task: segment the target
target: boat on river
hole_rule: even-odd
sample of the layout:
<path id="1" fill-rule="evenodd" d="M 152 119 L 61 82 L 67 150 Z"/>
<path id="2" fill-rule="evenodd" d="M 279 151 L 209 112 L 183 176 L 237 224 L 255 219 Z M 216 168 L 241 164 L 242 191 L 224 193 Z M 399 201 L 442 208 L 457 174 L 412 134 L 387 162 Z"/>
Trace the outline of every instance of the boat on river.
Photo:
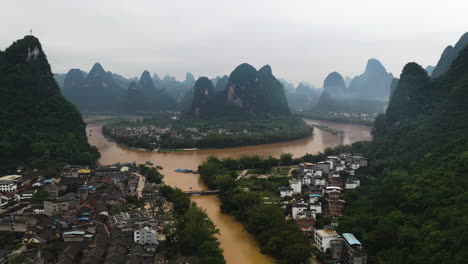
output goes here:
<path id="1" fill-rule="evenodd" d="M 197 173 L 196 171 L 189 169 L 177 169 L 173 171 L 176 171 L 174 172 L 185 173 Z"/>

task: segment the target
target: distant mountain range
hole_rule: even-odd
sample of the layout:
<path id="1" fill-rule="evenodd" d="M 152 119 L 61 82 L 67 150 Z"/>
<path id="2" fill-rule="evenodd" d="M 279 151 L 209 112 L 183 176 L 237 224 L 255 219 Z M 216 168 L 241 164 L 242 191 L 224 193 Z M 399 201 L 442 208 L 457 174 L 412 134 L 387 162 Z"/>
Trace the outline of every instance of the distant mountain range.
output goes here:
<path id="1" fill-rule="evenodd" d="M 72 69 L 66 74 L 54 74 L 56 81 L 63 89 L 64 96 L 75 104 L 82 113 L 152 113 L 165 110 L 193 111 L 193 104 L 196 83 L 193 74 L 187 73 L 184 81 L 179 81 L 168 74 L 162 78 L 155 72 L 151 78 L 150 73 L 146 71 L 138 78 L 127 79 L 120 75 L 107 71 L 97 62 L 88 73 L 78 69 Z M 303 81 L 296 86 L 284 79 L 268 78 L 264 80 L 272 87 L 280 87 L 286 99 L 286 103 L 292 111 L 335 112 L 368 112 L 377 113 L 384 112 L 393 93 L 398 84 L 398 79 L 393 77 L 377 59 L 369 59 L 363 73 L 353 78 L 343 76 L 337 72 L 332 72 L 325 79 L 321 90 Z M 455 45 L 446 48 L 436 66 L 427 66 L 425 70 L 432 79 L 445 73 L 462 48 L 468 43 L 468 33 L 465 33 Z M 232 83 L 231 76 L 223 75 L 209 80 L 213 86 L 210 94 L 226 93 L 226 88 Z M 228 105 L 232 106 L 233 102 L 240 100 L 245 103 L 254 104 L 259 103 L 263 105 L 262 98 L 252 93 L 243 94 L 239 89 L 234 95 L 243 97 L 231 99 Z M 270 111 L 255 108 L 251 104 L 248 111 L 252 111 L 251 115 L 263 114 Z M 216 99 L 210 98 L 210 102 L 214 100 L 218 104 L 225 103 L 225 96 Z M 275 103 L 280 103 L 278 112 L 285 113 L 281 100 Z M 245 65 L 238 70 L 249 71 Z M 275 98 L 283 98 L 276 91 Z M 198 85 L 207 85 L 206 79 Z M 253 91 L 264 88 L 248 88 Z M 264 74 L 265 69 L 257 72 Z M 208 106 L 201 106 L 201 110 Z M 275 91 L 280 88 L 271 88 Z M 240 108 L 247 107 L 241 104 Z M 254 85 L 252 81 L 249 85 Z M 207 89 L 212 87 L 203 87 Z"/>
<path id="2" fill-rule="evenodd" d="M 317 105 L 311 110 L 315 112 L 362 112 L 377 113 L 384 112 L 390 96 L 393 84 L 395 87 L 397 79 L 393 78 L 392 74 L 387 72 L 384 66 L 376 59 L 369 59 L 366 66 L 364 73 L 351 79 L 348 76 L 346 81 L 339 72 L 333 72 L 328 75 L 324 81 L 323 90 Z"/>
<path id="3" fill-rule="evenodd" d="M 161 79 L 155 73 L 153 79 L 148 71 L 144 71 L 140 78 L 127 79 L 120 75 L 104 70 L 101 64 L 97 63 L 92 67 L 89 74 L 79 69 L 73 69 L 68 72 L 64 78 L 62 74 L 54 74 L 57 83 L 63 83 L 62 88 L 64 96 L 77 106 L 80 111 L 84 113 L 152 113 L 163 110 L 175 109 L 178 103 L 194 84 L 194 78 L 191 73 L 187 73 L 187 79 L 183 82 L 179 82 L 175 78 L 168 75 Z"/>

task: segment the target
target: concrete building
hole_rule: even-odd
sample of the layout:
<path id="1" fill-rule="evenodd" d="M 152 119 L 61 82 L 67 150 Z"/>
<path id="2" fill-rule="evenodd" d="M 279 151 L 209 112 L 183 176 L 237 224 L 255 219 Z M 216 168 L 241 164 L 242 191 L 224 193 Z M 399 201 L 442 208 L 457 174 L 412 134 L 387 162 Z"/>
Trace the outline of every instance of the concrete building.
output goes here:
<path id="1" fill-rule="evenodd" d="M 300 181 L 296 180 L 290 180 L 289 182 L 290 186 L 292 189 L 294 193 L 300 194 L 302 190 L 302 183 Z"/>
<path id="2" fill-rule="evenodd" d="M 154 229 L 147 226 L 143 227 L 134 231 L 134 241 L 142 245 L 149 244 L 157 244 L 157 231 Z"/>
<path id="3" fill-rule="evenodd" d="M 297 217 L 297 215 L 307 210 L 308 208 L 308 207 L 307 203 L 298 203 L 300 204 L 292 205 L 291 210 L 292 208 L 292 216 L 295 220 Z"/>
<path id="4" fill-rule="evenodd" d="M 360 186 L 360 180 L 356 178 L 352 177 L 349 177 L 346 181 L 345 185 L 345 189 L 355 189 Z"/>
<path id="5" fill-rule="evenodd" d="M 316 248 L 320 251 L 327 254 L 327 250 L 331 250 L 332 246 L 332 241 L 341 239 L 339 235 L 335 230 L 331 229 L 324 229 L 320 230 L 315 230 L 315 235 L 314 240 Z"/>
<path id="6" fill-rule="evenodd" d="M 10 193 L 14 192 L 18 189 L 18 185 L 21 180 L 22 176 L 20 175 L 8 175 L 0 178 L 0 193 Z"/>
<path id="7" fill-rule="evenodd" d="M 342 253 L 341 258 L 342 263 L 347 264 L 366 264 L 367 262 L 367 256 L 365 251 L 363 247 L 353 234 L 349 233 L 344 233 L 343 236 L 344 239 L 343 244 L 343 249 Z"/>
<path id="8" fill-rule="evenodd" d="M 59 214 L 59 213 L 67 211 L 77 206 L 79 201 L 78 196 L 76 193 L 70 192 L 65 195 L 54 200 L 48 200 L 44 201 L 43 206 L 44 204 L 44 214 L 50 216 L 54 214 Z"/>
<path id="9" fill-rule="evenodd" d="M 279 187 L 280 197 L 283 198 L 289 196 L 290 198 L 293 194 L 293 189 L 289 187 L 286 187 L 282 186 L 284 187 Z"/>

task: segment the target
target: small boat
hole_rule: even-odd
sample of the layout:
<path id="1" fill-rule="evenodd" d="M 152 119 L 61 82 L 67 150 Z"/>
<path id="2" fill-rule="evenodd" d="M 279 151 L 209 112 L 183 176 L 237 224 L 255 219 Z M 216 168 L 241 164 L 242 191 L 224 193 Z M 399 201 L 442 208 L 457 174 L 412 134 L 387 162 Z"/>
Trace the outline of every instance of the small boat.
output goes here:
<path id="1" fill-rule="evenodd" d="M 164 168 L 162 166 L 158 165 L 157 164 L 156 168 L 162 170 Z"/>
<path id="2" fill-rule="evenodd" d="M 145 161 L 147 162 L 144 164 L 149 165 L 153 165 L 153 163 L 149 161 Z"/>

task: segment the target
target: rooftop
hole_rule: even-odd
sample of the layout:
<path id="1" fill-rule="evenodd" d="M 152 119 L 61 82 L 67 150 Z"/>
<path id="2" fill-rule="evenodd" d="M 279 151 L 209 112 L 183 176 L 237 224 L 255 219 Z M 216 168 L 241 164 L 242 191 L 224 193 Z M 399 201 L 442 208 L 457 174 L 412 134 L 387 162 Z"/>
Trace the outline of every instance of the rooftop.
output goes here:
<path id="1" fill-rule="evenodd" d="M 331 229 L 325 229 L 321 230 L 316 230 L 316 233 L 318 233 L 320 237 L 324 238 L 327 237 L 337 237 L 339 236 L 337 232 L 335 230 Z"/>
<path id="2" fill-rule="evenodd" d="M 64 232 L 63 234 L 64 236 L 69 235 L 84 235 L 87 233 L 83 231 L 70 231 L 68 232 Z"/>
<path id="3" fill-rule="evenodd" d="M 361 243 L 359 241 L 353 234 L 349 233 L 343 233 L 343 236 L 350 245 L 353 245 L 358 244 L 356 245 L 361 245 Z"/>
<path id="4" fill-rule="evenodd" d="M 21 179 L 23 177 L 20 175 L 5 175 L 7 176 L 0 177 L 0 182 L 13 182 L 13 181 Z"/>

